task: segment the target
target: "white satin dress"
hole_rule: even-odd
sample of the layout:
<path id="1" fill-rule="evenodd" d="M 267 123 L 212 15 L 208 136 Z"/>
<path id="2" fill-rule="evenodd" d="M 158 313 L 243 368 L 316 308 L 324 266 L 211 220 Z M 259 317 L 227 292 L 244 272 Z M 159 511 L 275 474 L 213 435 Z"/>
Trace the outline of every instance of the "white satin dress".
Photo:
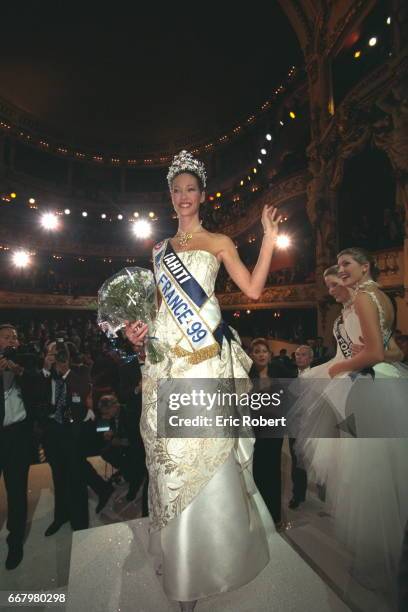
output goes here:
<path id="1" fill-rule="evenodd" d="M 251 581 L 269 562 L 268 538 L 275 530 L 272 520 L 252 477 L 253 438 L 157 438 L 157 381 L 162 378 L 208 378 L 235 378 L 247 381 L 251 360 L 242 349 L 236 332 L 230 344 L 224 337 L 221 353 L 192 365 L 187 357 L 177 356 L 171 351 L 176 345 L 183 346 L 182 334 L 163 300 L 160 306 L 153 335 L 170 348 L 161 362 L 152 364 L 147 358 L 143 378 L 143 407 L 141 421 L 141 431 L 146 450 L 146 459 L 149 475 L 150 550 L 160 561 L 163 587 L 170 600 L 191 601 L 237 588 Z M 179 258 L 196 279 L 219 310 L 219 305 L 214 293 L 214 286 L 219 267 L 216 257 L 207 251 L 196 250 L 177 253 Z"/>

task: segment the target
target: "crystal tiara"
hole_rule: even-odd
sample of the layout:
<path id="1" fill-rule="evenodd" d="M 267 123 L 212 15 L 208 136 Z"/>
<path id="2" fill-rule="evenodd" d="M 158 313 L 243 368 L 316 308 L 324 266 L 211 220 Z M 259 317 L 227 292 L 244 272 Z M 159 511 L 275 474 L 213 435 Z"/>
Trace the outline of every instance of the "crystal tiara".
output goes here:
<path id="1" fill-rule="evenodd" d="M 190 153 L 183 149 L 179 154 L 175 155 L 168 172 L 167 177 L 169 188 L 171 188 L 171 184 L 175 176 L 183 172 L 191 172 L 199 177 L 205 189 L 207 179 L 204 164 L 197 159 Z"/>

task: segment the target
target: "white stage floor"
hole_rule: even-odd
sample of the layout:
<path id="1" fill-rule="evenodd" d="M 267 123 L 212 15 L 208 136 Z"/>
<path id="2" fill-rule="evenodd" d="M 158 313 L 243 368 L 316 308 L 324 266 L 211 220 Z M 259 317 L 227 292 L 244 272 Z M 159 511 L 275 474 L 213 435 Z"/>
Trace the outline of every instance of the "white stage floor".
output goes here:
<path id="1" fill-rule="evenodd" d="M 101 514 L 95 515 L 97 499 L 93 492 L 89 491 L 90 525 L 91 529 L 74 534 L 67 523 L 53 537 L 45 538 L 43 533 L 53 519 L 53 496 L 51 474 L 48 464 L 40 464 L 30 468 L 28 499 L 29 515 L 23 562 L 14 570 L 9 572 L 3 567 L 7 552 L 6 538 L 7 534 L 6 523 L 7 509 L 3 478 L 0 478 L 0 589 L 4 591 L 49 591 L 67 592 L 69 578 L 74 575 L 76 563 L 85 573 L 85 595 L 75 597 L 75 610 L 90 610 L 94 600 L 99 600 L 99 590 L 103 593 L 103 607 L 92 609 L 110 612 L 130 610 L 137 612 L 137 607 L 154 595 L 151 606 L 139 610 L 173 610 L 158 586 L 156 576 L 149 570 L 144 551 L 146 532 L 138 520 L 141 515 L 141 490 L 133 503 L 126 500 L 127 485 L 119 485 Z M 272 610 L 313 612 L 317 610 L 312 592 L 315 588 L 320 601 L 326 601 L 324 612 L 340 609 L 342 599 L 353 612 L 387 612 L 391 609 L 380 596 L 367 590 L 352 579 L 348 572 L 349 560 L 346 552 L 334 538 L 331 519 L 325 512 L 325 505 L 314 495 L 314 487 L 310 485 L 307 501 L 294 511 L 288 510 L 287 505 L 291 495 L 289 451 L 285 440 L 283 458 L 284 493 L 283 498 L 284 518 L 291 523 L 291 528 L 275 538 L 271 564 L 254 582 L 233 594 L 226 594 L 201 603 L 196 612 L 215 610 L 257 610 L 250 604 L 252 596 L 254 602 L 275 601 L 273 607 L 261 607 L 262 611 Z M 91 460 L 98 471 L 106 478 L 104 462 L 96 457 Z M 119 533 L 123 540 L 123 549 L 116 551 L 117 547 L 106 541 L 110 538 L 117 538 Z M 136 574 L 146 582 L 144 589 L 137 584 Z M 112 579 L 115 585 L 112 591 L 100 585 L 109 584 Z M 98 533 L 106 545 L 106 554 L 102 551 Z M 132 601 L 132 608 L 123 607 L 128 596 Z M 312 598 L 312 607 L 305 606 L 306 597 Z M 109 592 L 113 593 L 113 604 L 109 609 Z M 294 588 L 286 604 L 283 597 Z M 299 569 L 298 578 L 294 577 L 294 567 Z M 112 563 L 120 564 L 115 566 L 116 574 L 112 571 Z M 299 577 L 311 576 L 306 581 Z M 1 608 L 11 612 L 14 608 Z M 90 547 L 82 553 L 83 546 Z M 243 608 L 246 598 L 248 606 Z M 140 589 L 137 599 L 135 592 Z"/>
<path id="2" fill-rule="evenodd" d="M 122 612 L 167 612 L 179 610 L 177 604 L 169 602 L 154 571 L 151 559 L 146 552 L 148 519 L 137 519 L 129 522 L 75 532 L 73 537 L 68 594 L 68 612 L 110 612 L 118 610 Z M 310 567 L 278 533 L 271 538 L 271 562 L 256 579 L 240 589 L 199 601 L 196 608 L 197 612 L 304 612 L 345 612 L 349 609 Z"/>

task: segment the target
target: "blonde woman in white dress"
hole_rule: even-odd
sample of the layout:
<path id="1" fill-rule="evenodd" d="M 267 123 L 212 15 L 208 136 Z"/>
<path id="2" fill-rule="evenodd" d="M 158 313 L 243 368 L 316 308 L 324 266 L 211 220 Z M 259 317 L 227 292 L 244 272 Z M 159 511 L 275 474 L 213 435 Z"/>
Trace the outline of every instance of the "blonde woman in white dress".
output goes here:
<path id="1" fill-rule="evenodd" d="M 339 350 L 335 358 L 325 366 L 331 381 L 323 382 L 325 375 L 321 370 L 315 373 L 322 384 L 322 394 L 315 404 L 304 405 L 304 413 L 310 422 L 302 426 L 298 441 L 297 451 L 320 484 L 326 484 L 327 499 L 334 522 L 335 533 L 351 554 L 351 571 L 354 577 L 368 588 L 381 591 L 391 598 L 395 591 L 397 570 L 405 524 L 408 518 L 408 420 L 407 395 L 408 369 L 395 361 L 401 354 L 391 338 L 395 315 L 392 303 L 374 280 L 376 269 L 370 256 L 363 249 L 351 248 L 341 252 L 338 257 L 338 277 L 343 285 L 350 293 L 350 298 L 344 305 L 341 320 L 336 320 L 334 327 Z M 333 432 L 333 422 L 338 439 L 330 439 L 330 424 Z M 352 345 L 360 345 L 356 351 Z"/>

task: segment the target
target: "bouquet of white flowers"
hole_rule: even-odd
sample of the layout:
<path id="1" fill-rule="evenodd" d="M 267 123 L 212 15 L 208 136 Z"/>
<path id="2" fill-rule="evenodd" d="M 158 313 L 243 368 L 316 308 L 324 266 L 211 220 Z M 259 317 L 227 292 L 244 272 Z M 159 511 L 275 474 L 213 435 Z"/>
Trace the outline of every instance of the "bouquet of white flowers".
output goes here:
<path id="1" fill-rule="evenodd" d="M 105 281 L 98 292 L 98 324 L 110 340 L 116 340 L 118 331 L 126 326 L 126 321 L 142 321 L 148 325 L 149 333 L 157 312 L 156 288 L 153 273 L 149 270 L 137 267 L 123 269 Z M 150 361 L 156 363 L 164 358 L 156 342 L 157 338 L 150 335 L 147 338 L 146 348 Z"/>

